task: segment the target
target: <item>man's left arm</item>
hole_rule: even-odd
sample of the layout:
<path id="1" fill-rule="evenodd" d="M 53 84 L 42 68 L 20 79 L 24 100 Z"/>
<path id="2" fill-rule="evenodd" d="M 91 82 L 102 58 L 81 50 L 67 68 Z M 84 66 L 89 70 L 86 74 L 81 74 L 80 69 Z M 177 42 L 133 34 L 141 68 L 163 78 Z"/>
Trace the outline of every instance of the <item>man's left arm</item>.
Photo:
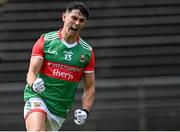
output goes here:
<path id="1" fill-rule="evenodd" d="M 86 73 L 84 76 L 84 92 L 82 98 L 82 109 L 77 109 L 74 113 L 75 118 L 74 121 L 77 125 L 81 125 L 84 124 L 88 116 L 94 102 L 95 94 L 95 73 L 93 72 L 91 73 Z"/>
<path id="2" fill-rule="evenodd" d="M 93 72 L 91 73 L 85 73 L 84 78 L 84 92 L 82 98 L 82 109 L 84 109 L 88 111 L 88 113 L 91 109 L 94 102 L 95 94 L 95 73 Z"/>
<path id="3" fill-rule="evenodd" d="M 95 63 L 95 58 L 94 53 L 92 50 L 91 58 L 89 64 L 86 66 L 84 74 L 84 92 L 82 98 L 82 109 L 78 109 L 74 112 L 75 120 L 74 120 L 77 125 L 79 125 L 83 124 L 86 120 L 91 109 L 94 102 L 95 94 L 95 75 L 94 71 Z"/>

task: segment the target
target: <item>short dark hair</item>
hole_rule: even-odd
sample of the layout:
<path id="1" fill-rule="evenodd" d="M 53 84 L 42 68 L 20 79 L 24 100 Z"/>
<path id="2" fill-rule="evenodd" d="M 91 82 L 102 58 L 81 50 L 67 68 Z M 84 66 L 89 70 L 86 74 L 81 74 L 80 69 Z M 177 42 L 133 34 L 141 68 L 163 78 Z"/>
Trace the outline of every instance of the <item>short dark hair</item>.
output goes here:
<path id="1" fill-rule="evenodd" d="M 66 12 L 67 11 L 71 12 L 73 9 L 77 9 L 80 10 L 84 17 L 85 16 L 88 20 L 89 14 L 89 9 L 84 3 L 75 1 L 70 3 L 69 4 L 66 8 Z"/>

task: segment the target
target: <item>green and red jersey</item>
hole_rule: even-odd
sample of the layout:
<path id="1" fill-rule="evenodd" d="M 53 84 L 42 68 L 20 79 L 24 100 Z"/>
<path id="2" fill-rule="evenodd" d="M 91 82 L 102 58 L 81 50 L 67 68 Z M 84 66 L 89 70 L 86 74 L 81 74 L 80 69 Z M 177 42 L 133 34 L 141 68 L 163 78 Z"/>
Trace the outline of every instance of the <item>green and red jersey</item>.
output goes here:
<path id="1" fill-rule="evenodd" d="M 24 101 L 32 97 L 39 97 L 43 99 L 50 112 L 58 116 L 66 117 L 68 112 L 72 107 L 74 103 L 75 94 L 79 83 L 81 78 L 84 73 L 90 73 L 94 72 L 95 60 L 94 53 L 90 45 L 85 42 L 82 38 L 78 37 L 77 41 L 73 44 L 69 44 L 63 39 L 60 31 L 54 31 L 49 33 L 43 34 L 36 43 L 33 48 L 32 52 L 32 56 L 36 56 L 40 57 L 44 59 L 43 65 L 38 74 L 38 77 L 43 79 L 45 83 L 46 90 L 40 94 L 33 92 L 31 88 L 27 85 L 26 85 L 24 93 Z"/>

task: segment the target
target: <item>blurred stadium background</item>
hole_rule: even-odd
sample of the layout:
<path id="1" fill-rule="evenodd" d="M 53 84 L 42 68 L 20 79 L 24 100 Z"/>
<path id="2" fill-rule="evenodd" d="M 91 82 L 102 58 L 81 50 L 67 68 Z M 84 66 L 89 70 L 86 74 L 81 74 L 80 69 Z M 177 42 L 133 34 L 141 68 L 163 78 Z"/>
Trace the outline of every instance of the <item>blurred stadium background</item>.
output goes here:
<path id="1" fill-rule="evenodd" d="M 82 32 L 82 36 L 94 47 L 96 56 L 96 98 L 95 103 L 88 120 L 86 124 L 82 126 L 77 126 L 73 123 L 72 112 L 63 126 L 62 130 L 105 130 L 131 130 L 180 130 L 180 0 L 83 0 L 90 8 L 91 16 L 86 27 Z M 60 17 L 63 10 L 71 0 L 0 0 L 0 93 L 0 130 L 25 130 L 23 116 L 23 92 L 28 65 L 32 46 L 41 34 L 47 32 L 58 29 L 62 24 Z M 78 104 L 74 107 L 80 107 L 80 99 L 82 92 L 82 86 L 81 84 L 76 98 Z"/>

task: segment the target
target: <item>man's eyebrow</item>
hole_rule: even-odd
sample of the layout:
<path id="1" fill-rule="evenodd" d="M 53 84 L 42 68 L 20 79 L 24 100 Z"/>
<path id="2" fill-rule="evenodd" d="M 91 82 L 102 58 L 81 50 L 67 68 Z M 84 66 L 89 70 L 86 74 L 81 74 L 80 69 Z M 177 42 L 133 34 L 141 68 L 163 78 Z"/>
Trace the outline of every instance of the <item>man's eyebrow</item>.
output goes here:
<path id="1" fill-rule="evenodd" d="M 70 16 L 72 17 L 80 18 L 78 17 L 75 15 Z M 84 17 L 79 19 L 83 19 L 86 20 L 86 18 L 87 17 L 83 16 Z"/>

